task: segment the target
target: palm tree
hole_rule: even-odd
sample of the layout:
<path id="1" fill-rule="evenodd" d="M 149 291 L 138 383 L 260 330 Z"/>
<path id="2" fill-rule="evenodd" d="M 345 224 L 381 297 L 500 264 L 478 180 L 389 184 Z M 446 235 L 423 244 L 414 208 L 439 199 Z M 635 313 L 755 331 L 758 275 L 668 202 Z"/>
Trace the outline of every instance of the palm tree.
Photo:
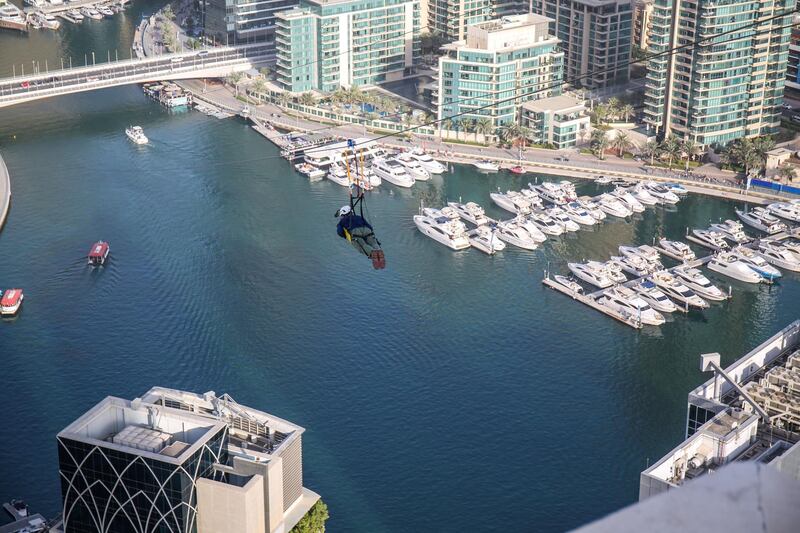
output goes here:
<path id="1" fill-rule="evenodd" d="M 517 126 L 515 129 L 515 135 L 512 141 L 512 145 L 523 149 L 527 144 L 528 139 L 531 133 L 530 129 L 526 127 L 522 126 Z"/>
<path id="2" fill-rule="evenodd" d="M 504 143 L 512 144 L 515 139 L 519 137 L 520 131 L 520 127 L 517 123 L 513 122 L 509 122 L 504 124 L 500 128 L 500 135 Z"/>
<path id="3" fill-rule="evenodd" d="M 619 116 L 620 112 L 620 102 L 618 98 L 613 97 L 608 100 L 607 104 L 609 117 L 615 119 Z"/>
<path id="4" fill-rule="evenodd" d="M 476 138 L 479 133 L 484 136 L 484 144 L 489 144 L 486 138 L 492 131 L 492 121 L 487 117 L 482 117 L 476 121 L 475 128 Z"/>
<path id="5" fill-rule="evenodd" d="M 611 145 L 614 149 L 618 150 L 619 157 L 621 158 L 626 150 L 630 149 L 633 145 L 628 134 L 624 132 L 620 131 L 615 138 L 611 141 Z"/>
<path id="6" fill-rule="evenodd" d="M 682 143 L 682 156 L 686 157 L 686 169 L 688 172 L 689 166 L 689 162 L 702 154 L 702 150 L 700 146 L 690 139 L 686 138 Z"/>
<path id="7" fill-rule="evenodd" d="M 265 80 L 261 78 L 257 78 L 253 83 L 250 91 L 259 94 L 264 92 L 266 88 L 266 84 Z"/>
<path id="8" fill-rule="evenodd" d="M 229 84 L 233 85 L 235 91 L 235 95 L 238 96 L 238 84 L 242 79 L 243 75 L 238 72 L 233 72 L 226 78 Z"/>
<path id="9" fill-rule="evenodd" d="M 407 137 L 411 137 L 411 132 L 410 128 L 411 128 L 413 121 L 413 114 L 411 113 L 407 113 L 403 115 L 403 123 L 407 131 L 405 133 Z"/>
<path id="10" fill-rule="evenodd" d="M 313 94 L 309 92 L 305 92 L 300 96 L 299 103 L 306 106 L 313 106 L 316 102 L 316 100 Z"/>
<path id="11" fill-rule="evenodd" d="M 591 148 L 594 153 L 598 158 L 602 160 L 604 159 L 604 155 L 609 143 L 605 133 L 606 132 L 599 129 L 596 129 L 592 131 L 590 143 Z"/>
<path id="12" fill-rule="evenodd" d="M 289 94 L 285 92 L 281 92 L 278 96 L 277 98 L 278 102 L 278 105 L 283 108 L 286 108 L 290 100 L 290 98 Z"/>
<path id="13" fill-rule="evenodd" d="M 650 157 L 650 165 L 654 165 L 654 160 L 661 155 L 661 147 L 657 140 L 652 140 L 647 142 L 641 152 L 644 157 Z"/>
<path id="14" fill-rule="evenodd" d="M 766 166 L 767 152 L 775 148 L 775 141 L 770 137 L 758 137 L 752 140 L 752 145 L 755 158 L 755 167 L 759 173 Z"/>
<path id="15" fill-rule="evenodd" d="M 787 163 L 786 163 L 779 168 L 778 173 L 779 177 L 785 180 L 790 183 L 796 178 L 796 171 L 795 167 Z"/>
<path id="16" fill-rule="evenodd" d="M 440 133 L 440 142 L 441 140 L 441 134 L 442 130 L 444 130 L 448 132 L 448 138 L 449 136 L 449 132 L 453 130 L 453 126 L 454 124 L 453 120 L 449 118 L 445 118 L 440 122 L 441 126 Z"/>
<path id="17" fill-rule="evenodd" d="M 629 104 L 625 104 L 620 107 L 619 111 L 619 115 L 622 120 L 626 122 L 634 115 L 635 111 L 634 107 Z"/>
<path id="18" fill-rule="evenodd" d="M 680 157 L 682 153 L 682 144 L 680 139 L 675 134 L 670 134 L 664 141 L 662 144 L 662 153 L 668 157 L 668 166 L 671 171 L 673 160 Z"/>
<path id="19" fill-rule="evenodd" d="M 594 116 L 597 124 L 601 124 L 607 120 L 609 116 L 609 109 L 606 105 L 598 104 L 594 109 Z"/>

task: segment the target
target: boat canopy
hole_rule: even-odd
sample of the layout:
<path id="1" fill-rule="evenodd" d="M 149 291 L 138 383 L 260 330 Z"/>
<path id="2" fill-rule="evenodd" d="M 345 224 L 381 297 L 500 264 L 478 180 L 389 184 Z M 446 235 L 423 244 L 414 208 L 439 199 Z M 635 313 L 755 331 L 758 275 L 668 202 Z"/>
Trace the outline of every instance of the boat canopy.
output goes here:
<path id="1" fill-rule="evenodd" d="M 11 306 L 16 305 L 19 301 L 22 295 L 22 289 L 8 289 L 4 294 L 0 302 L 0 306 Z"/>

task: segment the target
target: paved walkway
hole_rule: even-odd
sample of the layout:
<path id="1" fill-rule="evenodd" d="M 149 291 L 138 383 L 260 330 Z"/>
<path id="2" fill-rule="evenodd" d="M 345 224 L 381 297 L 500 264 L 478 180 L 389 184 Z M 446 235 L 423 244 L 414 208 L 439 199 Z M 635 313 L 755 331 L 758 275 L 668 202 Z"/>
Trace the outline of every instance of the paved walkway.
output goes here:
<path id="1" fill-rule="evenodd" d="M 8 170 L 2 157 L 0 154 L 0 229 L 4 225 L 10 206 L 11 195 L 10 182 L 10 176 Z"/>

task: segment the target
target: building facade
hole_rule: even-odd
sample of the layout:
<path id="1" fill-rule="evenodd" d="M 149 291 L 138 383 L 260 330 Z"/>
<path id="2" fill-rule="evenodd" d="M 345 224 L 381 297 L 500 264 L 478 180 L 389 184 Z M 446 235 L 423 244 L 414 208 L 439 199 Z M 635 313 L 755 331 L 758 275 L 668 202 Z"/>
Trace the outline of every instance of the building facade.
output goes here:
<path id="1" fill-rule="evenodd" d="M 521 125 L 527 128 L 530 133 L 528 138 L 533 144 L 549 145 L 556 149 L 561 149 L 575 146 L 588 140 L 590 128 L 590 118 L 586 113 L 584 102 L 569 96 L 564 95 L 528 101 L 522 104 L 521 115 Z"/>
<path id="2" fill-rule="evenodd" d="M 565 78 L 572 87 L 595 90 L 627 82 L 629 78 L 632 35 L 632 7 L 631 0 L 531 0 L 530 8 L 532 12 L 543 15 L 553 20 L 552 29 L 554 35 L 560 39 L 566 55 L 565 66 Z"/>
<path id="3" fill-rule="evenodd" d="M 342 87 L 370 85 L 400 79 L 411 72 L 420 54 L 419 35 L 420 29 L 419 0 L 303 0 L 297 8 L 277 14 L 276 47 L 277 59 L 276 70 L 278 83 L 282 89 L 295 93 L 314 90 L 330 92 Z"/>
<path id="4" fill-rule="evenodd" d="M 201 7 L 205 35 L 219 42 L 232 44 L 239 43 L 271 41 L 274 39 L 275 21 L 275 15 L 278 11 L 282 11 L 297 5 L 299 0 L 202 0 Z"/>
<path id="5" fill-rule="evenodd" d="M 549 33 L 549 18 L 527 13 L 468 27 L 467 39 L 444 46 L 446 54 L 439 59 L 437 114 L 440 121 L 449 116 L 462 114 L 459 119 L 473 122 L 490 121 L 492 133 L 502 125 L 519 121 L 521 105 L 525 101 L 559 95 L 562 91 L 564 54 L 560 49 L 558 39 Z"/>
<path id="6" fill-rule="evenodd" d="M 63 508 L 64 533 L 215 533 L 268 533 L 289 531 L 320 497 L 302 486 L 302 428 L 257 410 L 238 405 L 227 395 L 218 397 L 212 392 L 202 395 L 155 387 L 133 402 L 108 396 L 63 430 L 57 437 Z"/>
<path id="7" fill-rule="evenodd" d="M 633 4 L 633 45 L 642 50 L 648 50 L 648 36 L 651 24 L 651 18 L 654 7 L 654 0 L 635 0 Z"/>
<path id="8" fill-rule="evenodd" d="M 466 39 L 468 26 L 488 21 L 494 18 L 498 11 L 495 7 L 500 7 L 500 11 L 513 11 L 514 2 L 497 3 L 492 0 L 424 0 L 427 4 L 427 29 L 432 33 L 436 33 L 447 43 Z"/>
<path id="9" fill-rule="evenodd" d="M 791 15 L 768 20 L 753 28 L 754 22 L 794 9 L 796 0 L 755 4 L 744 0 L 713 1 L 709 0 L 655 0 L 649 46 L 650 54 L 665 52 L 688 42 L 700 42 L 701 46 L 685 47 L 676 52 L 649 59 L 645 90 L 645 122 L 660 136 L 672 134 L 689 139 L 703 146 L 722 146 L 738 138 L 775 134 L 779 125 L 788 58 Z"/>
<path id="10" fill-rule="evenodd" d="M 794 21 L 795 25 L 791 28 L 789 49 L 788 56 L 788 63 L 786 79 L 786 88 L 796 91 L 800 91 L 800 16 L 795 16 Z"/>

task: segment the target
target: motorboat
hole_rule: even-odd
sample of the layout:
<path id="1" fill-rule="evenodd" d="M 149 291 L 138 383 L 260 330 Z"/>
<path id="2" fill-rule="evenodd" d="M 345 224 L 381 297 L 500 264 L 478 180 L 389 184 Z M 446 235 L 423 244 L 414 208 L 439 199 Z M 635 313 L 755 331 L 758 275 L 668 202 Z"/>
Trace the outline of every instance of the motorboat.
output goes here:
<path id="1" fill-rule="evenodd" d="M 578 200 L 577 203 L 587 211 L 593 218 L 599 222 L 605 220 L 607 217 L 606 213 L 602 210 L 596 202 L 588 200 Z"/>
<path id="2" fill-rule="evenodd" d="M 524 188 L 519 191 L 521 195 L 525 197 L 530 203 L 531 209 L 543 207 L 543 203 L 538 193 L 531 189 L 527 188 Z"/>
<path id="3" fill-rule="evenodd" d="M 583 287 L 572 278 L 567 276 L 555 275 L 554 277 L 555 281 L 574 292 L 574 293 L 581 294 L 584 292 Z"/>
<path id="4" fill-rule="evenodd" d="M 651 194 L 645 186 L 640 183 L 632 188 L 630 192 L 634 197 L 638 201 L 645 206 L 653 206 L 659 204 L 658 200 Z"/>
<path id="5" fill-rule="evenodd" d="M 760 254 L 749 248 L 741 246 L 738 246 L 730 250 L 736 257 L 769 282 L 772 282 L 781 277 L 782 273 L 776 268 L 768 263 Z"/>
<path id="6" fill-rule="evenodd" d="M 535 250 L 539 245 L 532 237 L 525 228 L 519 225 L 514 220 L 499 222 L 496 226 L 496 236 L 507 243 L 528 250 Z"/>
<path id="7" fill-rule="evenodd" d="M 510 191 L 510 190 L 505 193 L 498 192 L 490 193 L 490 196 L 496 205 L 510 212 L 517 214 L 529 214 L 531 211 L 531 201 L 517 191 Z"/>
<path id="8" fill-rule="evenodd" d="M 582 225 L 594 225 L 598 222 L 581 204 L 575 201 L 563 205 L 561 208 L 571 220 Z"/>
<path id="9" fill-rule="evenodd" d="M 469 222 L 479 226 L 496 222 L 494 220 L 486 216 L 484 209 L 481 206 L 474 202 L 468 202 L 464 204 L 456 202 L 449 202 L 448 206 L 455 210 L 459 214 L 461 218 Z"/>
<path id="10" fill-rule="evenodd" d="M 625 218 L 631 216 L 633 212 L 618 199 L 610 194 L 604 193 L 598 197 L 597 201 L 601 210 L 610 215 L 621 218 Z"/>
<path id="11" fill-rule="evenodd" d="M 141 126 L 130 126 L 124 131 L 129 139 L 136 144 L 141 145 L 147 144 L 149 141 L 145 135 Z"/>
<path id="12" fill-rule="evenodd" d="M 745 263 L 739 259 L 736 255 L 731 252 L 722 252 L 713 257 L 707 264 L 707 268 L 720 274 L 748 283 L 758 283 L 765 279 L 753 270 Z"/>
<path id="13" fill-rule="evenodd" d="M 663 267 L 660 260 L 661 259 L 660 254 L 656 248 L 648 245 L 642 245 L 637 247 L 629 246 L 619 246 L 618 251 L 619 249 L 620 254 L 626 257 L 633 257 L 631 256 L 639 257 L 651 265 L 652 269 L 659 270 Z"/>
<path id="14" fill-rule="evenodd" d="M 467 232 L 467 236 L 472 247 L 491 255 L 497 252 L 505 249 L 506 245 L 496 234 L 496 230 L 485 225 L 481 225 L 474 229 Z"/>
<path id="15" fill-rule="evenodd" d="M 594 179 L 594 183 L 601 185 L 607 185 L 611 183 L 612 182 L 612 178 L 608 176 L 600 176 Z"/>
<path id="16" fill-rule="evenodd" d="M 105 17 L 111 18 L 109 17 L 111 17 L 115 14 L 113 10 L 106 6 L 98 6 L 96 9 Z"/>
<path id="17" fill-rule="evenodd" d="M 724 234 L 713 230 L 693 229 L 692 233 L 703 245 L 714 250 L 728 250 L 731 246 L 726 242 Z"/>
<path id="18" fill-rule="evenodd" d="M 736 210 L 737 216 L 746 224 L 758 230 L 771 235 L 787 230 L 787 226 L 772 215 L 764 208 L 757 207 L 750 211 Z"/>
<path id="19" fill-rule="evenodd" d="M 430 179 L 431 175 L 421 164 L 420 162 L 413 158 L 408 153 L 404 153 L 399 155 L 394 159 L 399 162 L 416 181 L 426 181 Z"/>
<path id="20" fill-rule="evenodd" d="M 557 223 L 563 226 L 565 230 L 573 232 L 577 231 L 581 228 L 578 223 L 571 219 L 565 211 L 559 207 L 556 206 L 545 209 L 546 214 Z"/>
<path id="21" fill-rule="evenodd" d="M 678 183 L 670 182 L 666 183 L 662 183 L 664 187 L 671 192 L 679 196 L 683 196 L 687 195 L 689 191 L 685 187 Z"/>
<path id="22" fill-rule="evenodd" d="M 664 316 L 654 309 L 642 298 L 635 292 L 628 288 L 619 286 L 606 289 L 597 299 L 598 303 L 610 308 L 627 317 L 633 318 L 641 324 L 654 325 L 662 325 L 665 321 Z"/>
<path id="23" fill-rule="evenodd" d="M 22 290 L 18 288 L 9 289 L 4 292 L 0 301 L 0 313 L 3 316 L 13 316 L 17 314 L 24 298 Z"/>
<path id="24" fill-rule="evenodd" d="M 794 253 L 800 258 L 800 241 L 792 239 L 783 240 L 780 244 L 785 248 L 790 251 Z"/>
<path id="25" fill-rule="evenodd" d="M 742 244 L 753 240 L 745 234 L 743 226 L 740 222 L 728 219 L 723 222 L 712 224 L 709 228 L 720 233 L 728 240 L 736 244 Z"/>
<path id="26" fill-rule="evenodd" d="M 710 305 L 703 299 L 672 274 L 665 270 L 661 270 L 652 274 L 649 279 L 667 295 L 679 304 L 685 307 L 707 308 Z"/>
<path id="27" fill-rule="evenodd" d="M 567 180 L 563 180 L 559 182 L 561 189 L 564 193 L 568 202 L 575 201 L 577 200 L 577 195 L 574 183 Z"/>
<path id="28" fill-rule="evenodd" d="M 84 15 L 79 11 L 76 9 L 72 9 L 67 12 L 67 15 L 77 23 L 82 22 L 84 19 Z"/>
<path id="29" fill-rule="evenodd" d="M 327 173 L 323 170 L 313 166 L 307 163 L 299 163 L 295 165 L 295 169 L 299 172 L 305 175 L 311 179 L 319 179 L 323 178 Z"/>
<path id="30" fill-rule="evenodd" d="M 529 216 L 528 220 L 534 224 L 544 234 L 556 236 L 563 234 L 565 230 L 562 226 L 547 215 L 543 213 L 534 213 Z"/>
<path id="31" fill-rule="evenodd" d="M 659 242 L 662 248 L 674 257 L 684 261 L 691 261 L 696 259 L 696 255 L 687 244 L 679 241 L 669 240 L 663 237 Z"/>
<path id="32" fill-rule="evenodd" d="M 658 311 L 671 313 L 679 309 L 674 302 L 667 297 L 652 281 L 645 279 L 632 285 L 631 288 L 633 290 L 653 308 Z"/>
<path id="33" fill-rule="evenodd" d="M 528 232 L 532 239 L 538 243 L 542 243 L 547 240 L 547 236 L 541 230 L 530 218 L 523 215 L 519 215 L 512 220 L 518 225 L 522 227 Z"/>
<path id="34" fill-rule="evenodd" d="M 93 20 L 101 20 L 104 18 L 102 14 L 93 7 L 84 7 L 81 11 L 85 16 Z"/>
<path id="35" fill-rule="evenodd" d="M 677 204 L 681 199 L 673 192 L 663 185 L 652 181 L 645 183 L 645 186 L 650 194 L 657 199 L 660 203 L 671 204 Z"/>
<path id="36" fill-rule="evenodd" d="M 431 174 L 443 174 L 447 169 L 445 165 L 434 159 L 427 153 L 418 149 L 408 152 L 409 157 L 419 162 L 421 166 Z"/>
<path id="37" fill-rule="evenodd" d="M 602 289 L 610 287 L 614 284 L 604 271 L 598 271 L 584 264 L 578 263 L 568 263 L 567 265 L 571 272 L 579 279 Z"/>
<path id="38" fill-rule="evenodd" d="M 106 261 L 110 252 L 110 247 L 108 243 L 103 241 L 99 241 L 93 244 L 87 256 L 88 264 L 92 266 L 102 266 Z"/>
<path id="39" fill-rule="evenodd" d="M 635 213 L 638 212 L 644 212 L 645 208 L 644 205 L 635 198 L 628 189 L 621 187 L 616 187 L 610 194 L 618 199 L 630 210 Z"/>
<path id="40" fill-rule="evenodd" d="M 499 165 L 489 160 L 480 160 L 472 163 L 473 166 L 482 171 L 495 172 L 499 171 Z"/>
<path id="41" fill-rule="evenodd" d="M 453 208 L 448 205 L 441 208 L 422 208 L 422 214 L 434 218 L 444 217 L 451 220 L 458 221 L 460 220 L 460 215 L 457 210 Z"/>
<path id="42" fill-rule="evenodd" d="M 413 186 L 415 180 L 413 176 L 407 172 L 406 168 L 399 162 L 392 159 L 377 158 L 372 161 L 372 171 L 383 180 L 398 186 L 407 188 Z"/>
<path id="43" fill-rule="evenodd" d="M 529 188 L 537 192 L 543 200 L 544 200 L 555 205 L 562 205 L 569 202 L 567 193 L 565 192 L 560 184 L 546 181 L 537 186 L 529 184 Z"/>
<path id="44" fill-rule="evenodd" d="M 348 175 L 344 166 L 338 163 L 332 163 L 328 169 L 326 176 L 327 179 L 337 184 L 346 187 L 350 187 L 351 179 Z M 303 164 L 308 165 L 313 168 L 317 168 L 307 163 L 300 163 Z M 295 165 L 296 169 L 300 165 Z"/>
<path id="45" fill-rule="evenodd" d="M 777 216 L 793 222 L 800 222 L 800 205 L 796 205 L 788 202 L 777 202 L 768 205 L 767 208 L 771 213 Z"/>
<path id="46" fill-rule="evenodd" d="M 607 262 L 591 261 L 586 262 L 587 267 L 594 269 L 599 272 L 603 272 L 613 283 L 624 283 L 628 281 L 626 276 L 620 266 L 611 261 Z"/>
<path id="47" fill-rule="evenodd" d="M 788 248 L 778 243 L 767 241 L 760 241 L 758 253 L 769 263 L 781 268 L 796 272 L 800 272 L 800 255 L 792 251 Z"/>
<path id="48" fill-rule="evenodd" d="M 619 265 L 622 269 L 635 277 L 642 277 L 647 275 L 654 270 L 649 263 L 640 257 L 635 255 L 629 256 L 611 256 L 611 261 Z"/>
<path id="49" fill-rule="evenodd" d="M 676 276 L 688 287 L 696 292 L 700 296 L 709 300 L 718 301 L 723 301 L 729 297 L 717 287 L 711 283 L 709 279 L 703 275 L 701 270 L 687 266 L 677 266 L 671 272 Z"/>
<path id="50" fill-rule="evenodd" d="M 424 215 L 415 215 L 413 218 L 415 224 L 421 233 L 454 250 L 460 250 L 470 248 L 471 244 L 466 234 L 466 228 L 462 222 L 448 218 L 444 216 L 436 217 L 431 217 Z"/>
<path id="51" fill-rule="evenodd" d="M 27 31 L 28 24 L 25 13 L 12 3 L 0 3 L 0 28 L 23 31 Z"/>
<path id="52" fill-rule="evenodd" d="M 509 169 L 507 170 L 513 174 L 520 175 L 525 173 L 526 172 L 524 168 L 520 164 L 515 166 L 507 168 Z"/>

